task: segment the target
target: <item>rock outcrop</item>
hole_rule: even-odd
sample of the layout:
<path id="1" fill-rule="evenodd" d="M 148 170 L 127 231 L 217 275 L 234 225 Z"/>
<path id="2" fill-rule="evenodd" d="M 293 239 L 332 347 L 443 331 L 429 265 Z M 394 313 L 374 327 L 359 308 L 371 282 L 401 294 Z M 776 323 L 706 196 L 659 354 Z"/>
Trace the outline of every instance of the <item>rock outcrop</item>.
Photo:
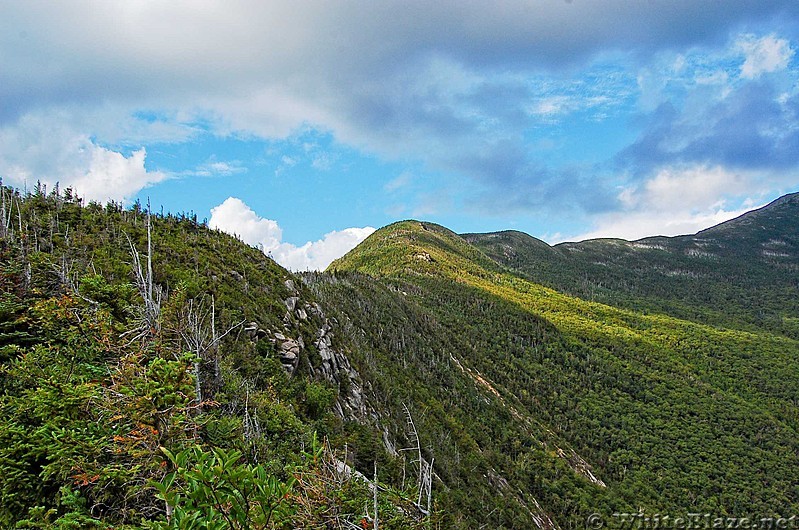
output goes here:
<path id="1" fill-rule="evenodd" d="M 328 318 L 320 304 L 316 302 L 303 302 L 303 294 L 292 279 L 288 279 L 283 283 L 289 294 L 283 301 L 287 311 L 283 318 L 283 329 L 264 329 L 255 321 L 245 324 L 244 331 L 253 342 L 264 340 L 269 341 L 283 368 L 289 376 L 293 376 L 302 362 L 313 377 L 326 381 L 339 389 L 338 398 L 335 408 L 337 414 L 342 417 L 357 419 L 375 418 L 379 416 L 368 405 L 364 396 L 364 390 L 361 376 L 352 366 L 344 351 L 334 345 L 335 330 L 338 324 L 335 318 Z M 316 332 L 312 334 L 307 330 L 309 325 L 316 327 Z M 310 356 L 319 355 L 318 360 L 311 360 Z M 306 341 L 313 346 L 306 348 Z"/>

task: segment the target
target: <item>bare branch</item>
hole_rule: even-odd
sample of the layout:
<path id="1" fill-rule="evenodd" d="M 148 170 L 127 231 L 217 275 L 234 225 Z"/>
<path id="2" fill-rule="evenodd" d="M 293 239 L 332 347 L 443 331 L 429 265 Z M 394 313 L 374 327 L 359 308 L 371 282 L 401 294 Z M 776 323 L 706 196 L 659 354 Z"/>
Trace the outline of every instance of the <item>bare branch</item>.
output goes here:
<path id="1" fill-rule="evenodd" d="M 130 253 L 133 260 L 133 267 L 137 289 L 144 303 L 140 311 L 140 321 L 138 326 L 125 334 L 137 333 L 134 340 L 142 339 L 150 335 L 155 335 L 160 331 L 161 301 L 162 293 L 160 287 L 154 288 L 153 284 L 151 255 L 147 256 L 148 262 L 146 277 L 142 269 L 141 257 L 135 245 L 129 236 L 125 233 L 130 249 Z M 151 235 L 148 215 L 148 249 L 151 253 Z"/>
<path id="2" fill-rule="evenodd" d="M 403 408 L 407 418 L 407 423 L 412 441 L 414 444 L 411 448 L 400 449 L 400 451 L 411 451 L 415 452 L 417 456 L 416 460 L 411 461 L 417 463 L 418 467 L 417 488 L 418 492 L 416 506 L 420 511 L 426 515 L 430 515 L 431 496 L 432 498 L 433 459 L 428 463 L 422 453 L 420 440 L 416 426 L 409 409 L 405 403 L 403 403 Z M 427 508 L 422 508 L 422 500 L 425 493 L 427 498 Z"/>

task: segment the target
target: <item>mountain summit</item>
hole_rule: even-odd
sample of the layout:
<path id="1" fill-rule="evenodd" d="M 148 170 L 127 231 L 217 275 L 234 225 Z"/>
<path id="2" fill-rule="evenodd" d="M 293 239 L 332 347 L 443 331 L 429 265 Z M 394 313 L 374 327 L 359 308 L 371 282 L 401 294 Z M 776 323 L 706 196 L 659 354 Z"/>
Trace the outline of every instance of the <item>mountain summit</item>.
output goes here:
<path id="1" fill-rule="evenodd" d="M 354 347 L 368 352 L 377 372 L 388 376 L 380 387 L 387 411 L 412 401 L 424 411 L 427 445 L 442 470 L 442 487 L 455 488 L 440 497 L 446 508 L 496 527 L 583 525 L 581 518 L 592 511 L 667 511 L 690 505 L 705 513 L 774 510 L 771 499 L 782 499 L 781 513 L 797 503 L 788 469 L 797 464 L 797 412 L 792 396 L 799 391 L 796 294 L 797 195 L 791 195 L 739 218 L 691 236 L 646 238 L 638 241 L 596 240 L 552 246 L 517 231 L 459 236 L 437 225 L 416 221 L 399 222 L 379 230 L 328 269 L 337 282 L 320 289 L 326 301 L 341 308 L 364 341 Z M 489 518 L 481 518 L 458 499 L 457 484 L 468 484 L 470 500 L 477 490 Z M 463 467 L 464 448 L 471 447 L 467 467 L 481 470 L 482 484 Z M 776 436 L 766 443 L 758 434 L 762 428 Z M 511 523 L 510 512 L 527 522 Z"/>
<path id="2" fill-rule="evenodd" d="M 405 271 L 428 272 L 450 272 L 482 269 L 489 270 L 498 270 L 498 266 L 479 250 L 451 231 L 437 224 L 412 220 L 408 220 L 391 224 L 373 233 L 355 249 L 331 264 L 328 270 L 332 272 L 350 270 L 385 276 L 401 273 Z"/>

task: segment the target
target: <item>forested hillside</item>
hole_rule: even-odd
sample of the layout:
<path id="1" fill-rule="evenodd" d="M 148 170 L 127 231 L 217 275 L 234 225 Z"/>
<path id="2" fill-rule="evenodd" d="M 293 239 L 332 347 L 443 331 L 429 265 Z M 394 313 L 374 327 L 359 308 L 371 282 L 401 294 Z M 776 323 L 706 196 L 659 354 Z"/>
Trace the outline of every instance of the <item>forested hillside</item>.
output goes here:
<path id="1" fill-rule="evenodd" d="M 581 527 L 592 512 L 609 516 L 614 512 L 681 513 L 687 510 L 715 514 L 793 514 L 799 502 L 796 480 L 799 418 L 795 397 L 799 388 L 799 343 L 789 336 L 742 324 L 731 328 L 624 309 L 574 298 L 533 283 L 495 263 L 454 233 L 432 224 L 407 221 L 380 230 L 329 269 L 338 281 L 325 288 L 339 304 L 351 299 L 349 314 L 366 336 L 388 338 L 388 345 L 373 344 L 372 348 L 384 352 L 380 366 L 392 365 L 391 381 L 404 381 L 390 393 L 395 401 L 416 400 L 432 419 L 426 444 L 440 463 L 439 473 L 470 476 L 468 469 L 481 469 L 484 484 L 500 484 L 519 495 L 527 507 L 538 506 L 560 527 Z M 459 500 L 454 492 L 441 493 L 456 513 L 477 505 L 493 527 L 523 527 L 536 516 L 514 506 L 518 499 L 493 488 L 494 493 Z M 403 307 L 427 328 L 390 322 L 391 310 L 377 316 L 376 300 Z M 427 345 L 412 353 L 402 344 L 426 344 L 415 337 L 427 339 Z M 422 391 L 412 386 L 428 372 Z M 382 297 L 375 295 L 375 284 L 384 285 Z M 439 433 L 434 426 L 449 425 Z"/>
<path id="2" fill-rule="evenodd" d="M 378 519 L 381 528 L 406 528 L 426 525 L 413 480 L 402 483 L 402 462 L 384 450 L 374 411 L 367 405 L 360 375 L 331 344 L 338 328 L 302 283 L 257 250 L 197 222 L 193 216 L 151 215 L 138 204 L 127 210 L 116 204 L 83 204 L 70 190 L 49 192 L 38 186 L 28 197 L 2 187 L 0 237 L 0 528 L 235 528 L 362 527 Z M 407 463 L 407 474 L 414 475 L 413 463 Z M 351 466 L 367 471 L 368 480 Z M 379 488 L 372 482 L 377 469 Z"/>
<path id="3" fill-rule="evenodd" d="M 406 220 L 379 230 L 325 272 L 294 275 L 234 237 L 209 229 L 192 215 L 156 215 L 141 205 L 85 204 L 69 191 L 37 189 L 27 195 L 2 187 L 0 219 L 0 527 L 25 528 L 584 528 L 591 513 L 609 527 L 620 523 L 613 513 L 708 513 L 719 516 L 789 516 L 799 511 L 796 471 L 799 467 L 799 343 L 797 339 L 797 196 L 789 196 L 767 208 L 693 236 L 624 242 L 603 240 L 552 247 L 518 232 L 461 236 L 434 224 Z"/>
<path id="4" fill-rule="evenodd" d="M 579 297 L 634 309 L 662 312 L 683 318 L 743 329 L 766 329 L 799 339 L 799 232 L 799 192 L 779 198 L 769 205 L 693 235 L 673 237 L 652 237 L 630 242 L 616 239 L 601 239 L 551 246 L 524 233 L 511 231 L 485 234 L 465 234 L 464 238 L 494 259 L 527 279 Z"/>

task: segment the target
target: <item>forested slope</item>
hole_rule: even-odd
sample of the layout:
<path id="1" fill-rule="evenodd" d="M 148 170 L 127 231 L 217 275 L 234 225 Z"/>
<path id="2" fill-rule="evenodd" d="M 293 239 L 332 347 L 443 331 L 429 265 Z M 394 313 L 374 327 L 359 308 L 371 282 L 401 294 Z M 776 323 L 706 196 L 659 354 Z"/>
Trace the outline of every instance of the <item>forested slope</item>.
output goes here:
<path id="1" fill-rule="evenodd" d="M 651 237 L 632 242 L 616 239 L 599 239 L 551 246 L 524 233 L 511 231 L 482 234 L 465 234 L 464 238 L 494 259 L 527 279 L 579 297 L 634 309 L 663 312 L 682 318 L 744 329 L 766 329 L 799 339 L 799 193 L 793 193 L 782 197 L 762 208 L 693 235 L 670 237 Z"/>
<path id="2" fill-rule="evenodd" d="M 28 197 L 2 187 L 0 225 L 0 527 L 31 528 L 372 528 L 378 513 L 378 528 L 584 528 L 591 513 L 613 527 L 613 513 L 698 513 L 762 517 L 797 514 L 799 497 L 795 476 L 799 465 L 799 348 L 796 324 L 796 196 L 698 235 L 627 242 L 599 241 L 551 247 L 520 233 L 459 236 L 435 224 L 406 221 L 384 227 L 323 273 L 290 274 L 260 252 L 185 215 L 153 215 L 140 206 L 84 204 L 70 192 L 37 188 Z"/>
<path id="3" fill-rule="evenodd" d="M 443 477 L 464 474 L 476 464 L 457 459 L 466 454 L 483 465 L 483 484 L 491 484 L 492 472 L 506 480 L 510 489 L 525 493 L 528 506 L 536 502 L 560 527 L 580 527 L 593 511 L 609 518 L 613 512 L 681 513 L 687 510 L 719 514 L 792 514 L 799 505 L 799 495 L 793 475 L 799 464 L 797 434 L 799 419 L 795 398 L 799 389 L 799 343 L 785 335 L 756 329 L 728 329 L 657 314 L 646 314 L 570 297 L 528 281 L 502 267 L 450 231 L 432 224 L 406 221 L 379 230 L 348 255 L 331 265 L 329 286 L 323 287 L 338 304 L 357 298 L 346 310 L 364 338 L 383 337 L 393 346 L 372 344 L 380 369 L 392 369 L 390 394 L 398 402 L 412 401 L 436 417 L 426 441 Z M 521 527 L 507 514 L 515 512 L 507 497 L 483 495 L 458 500 L 457 481 L 441 481 L 452 490 L 441 494 L 457 511 L 476 504 L 492 526 Z M 411 308 L 416 320 L 435 327 L 435 333 L 388 322 L 394 313 L 377 302 Z M 427 376 L 423 391 L 412 388 L 413 374 L 424 374 L 423 365 L 441 374 Z M 403 344 L 419 345 L 418 336 L 426 337 L 429 345 L 412 354 Z M 460 435 L 446 437 L 434 427 L 447 421 L 453 426 L 445 431 Z"/>
<path id="4" fill-rule="evenodd" d="M 29 196 L 1 187 L 0 256 L 0 526 L 4 528 L 245 528 L 350 527 L 373 523 L 376 508 L 381 528 L 407 528 L 426 524 L 411 480 L 401 493 L 401 462 L 383 449 L 375 412 L 368 404 L 363 381 L 342 352 L 331 347 L 338 328 L 300 281 L 260 252 L 185 215 L 152 216 L 139 206 L 84 204 L 68 190 L 47 192 L 39 186 Z M 356 464 L 372 478 L 377 461 L 380 490 L 347 464 Z"/>

